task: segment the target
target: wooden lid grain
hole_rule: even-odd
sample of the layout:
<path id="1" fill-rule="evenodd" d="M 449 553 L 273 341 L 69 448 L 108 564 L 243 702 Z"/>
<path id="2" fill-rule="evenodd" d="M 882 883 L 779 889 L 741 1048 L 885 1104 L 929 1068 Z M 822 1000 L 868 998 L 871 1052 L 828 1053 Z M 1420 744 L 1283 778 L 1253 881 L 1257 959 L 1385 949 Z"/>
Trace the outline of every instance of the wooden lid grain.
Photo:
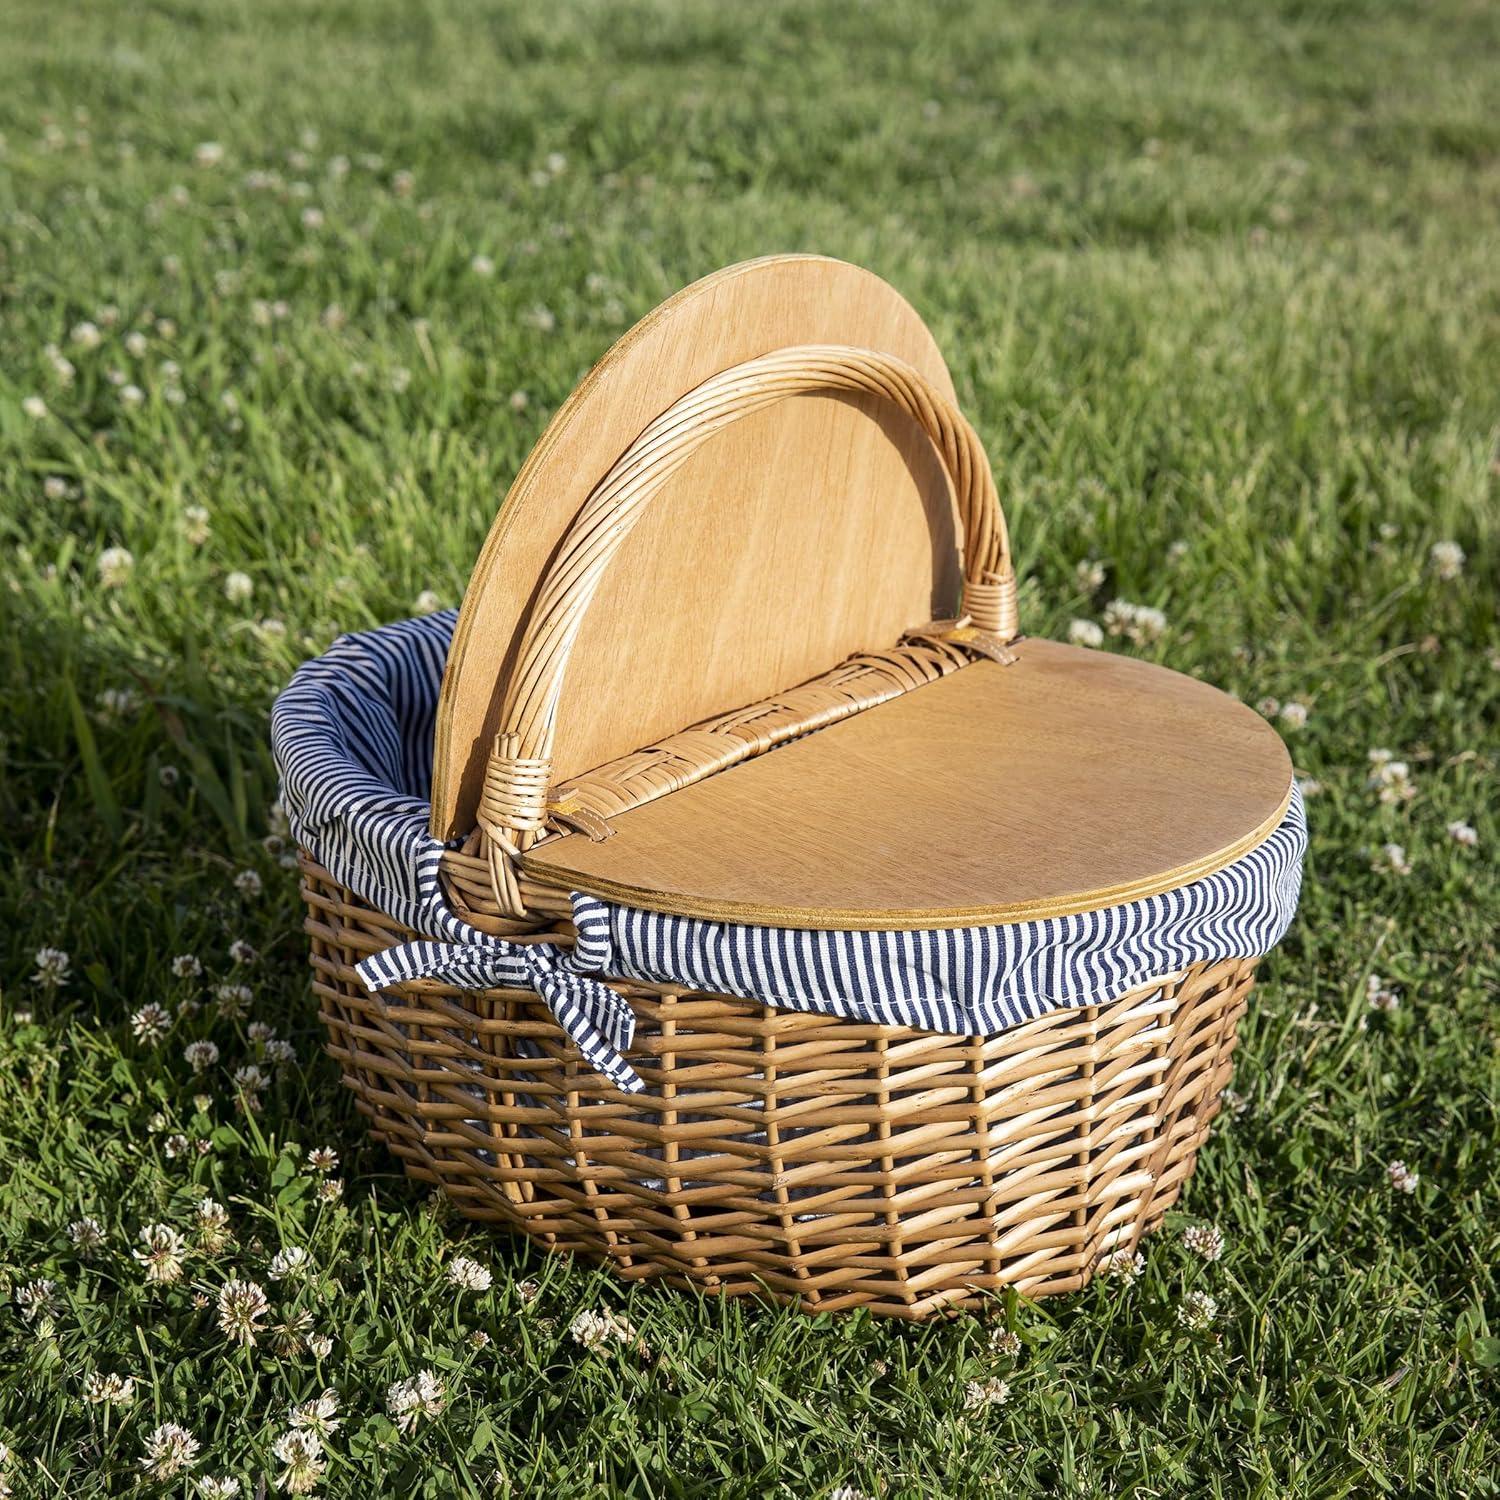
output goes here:
<path id="1" fill-rule="evenodd" d="M 1010 667 L 983 661 L 857 716 L 618 816 L 613 837 L 598 843 L 578 834 L 547 841 L 526 854 L 522 868 L 539 884 L 584 891 L 644 908 L 738 922 L 812 928 L 921 928 L 1037 919 L 1091 910 L 1176 888 L 1226 865 L 1265 838 L 1283 817 L 1290 795 L 1292 765 L 1278 734 L 1254 711 L 1206 683 L 1139 660 L 1040 640 L 1025 640 Z"/>

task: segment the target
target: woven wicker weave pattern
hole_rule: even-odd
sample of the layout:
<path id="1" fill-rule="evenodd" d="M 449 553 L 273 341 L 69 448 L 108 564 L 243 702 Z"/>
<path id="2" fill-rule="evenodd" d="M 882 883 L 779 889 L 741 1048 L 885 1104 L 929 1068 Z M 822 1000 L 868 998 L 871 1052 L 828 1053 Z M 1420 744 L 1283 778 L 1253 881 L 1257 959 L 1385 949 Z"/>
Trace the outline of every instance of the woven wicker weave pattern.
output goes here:
<path id="1" fill-rule="evenodd" d="M 468 995 L 429 981 L 370 996 L 352 972 L 358 959 L 413 935 L 342 888 L 304 855 L 303 874 L 316 991 L 334 1055 L 374 1130 L 415 1177 L 441 1186 L 466 1216 L 520 1229 L 551 1247 L 606 1259 L 624 1279 L 660 1278 L 719 1294 L 762 1292 L 814 1312 L 859 1307 L 908 1319 L 973 1305 L 1005 1285 L 1035 1296 L 1081 1288 L 1107 1254 L 1130 1250 L 1176 1199 L 1217 1110 L 1256 965 L 1249 959 L 1195 965 L 1103 1006 L 1059 1011 L 994 1037 L 965 1038 L 829 1018 L 666 987 L 619 983 L 638 1020 L 631 1056 L 649 1092 L 626 1100 L 586 1066 L 538 996 L 517 990 Z"/>

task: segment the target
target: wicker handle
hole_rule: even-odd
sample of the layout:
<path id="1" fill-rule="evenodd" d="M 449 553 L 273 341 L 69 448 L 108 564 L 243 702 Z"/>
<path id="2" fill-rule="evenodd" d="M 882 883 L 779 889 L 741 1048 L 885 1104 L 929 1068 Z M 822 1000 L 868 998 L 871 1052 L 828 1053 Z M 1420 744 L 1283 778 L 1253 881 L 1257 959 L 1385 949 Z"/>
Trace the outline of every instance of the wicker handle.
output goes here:
<path id="1" fill-rule="evenodd" d="M 496 898 L 503 912 L 524 913 L 512 860 L 545 832 L 555 717 L 573 643 L 602 577 L 645 507 L 668 479 L 705 441 L 730 424 L 789 396 L 821 392 L 845 392 L 880 396 L 914 419 L 934 443 L 953 485 L 962 532 L 964 611 L 976 627 L 1007 642 L 1018 634 L 1016 587 L 1005 523 L 987 460 L 978 436 L 957 408 L 908 363 L 888 355 L 846 346 L 802 346 L 752 359 L 715 375 L 673 404 L 642 431 L 595 488 L 574 521 L 535 600 L 504 700 L 500 731 L 487 766 L 479 812 Z"/>

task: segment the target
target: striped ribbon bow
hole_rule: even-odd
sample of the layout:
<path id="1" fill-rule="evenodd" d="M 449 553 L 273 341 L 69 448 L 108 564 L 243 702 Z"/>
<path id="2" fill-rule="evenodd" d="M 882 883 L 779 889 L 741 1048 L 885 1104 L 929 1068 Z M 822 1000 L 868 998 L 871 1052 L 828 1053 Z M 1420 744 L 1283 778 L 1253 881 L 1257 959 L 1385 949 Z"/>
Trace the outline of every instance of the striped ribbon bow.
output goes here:
<path id="1" fill-rule="evenodd" d="M 369 956 L 355 967 L 362 984 L 373 993 L 412 979 L 433 979 L 473 991 L 493 988 L 530 989 L 540 996 L 590 1065 L 623 1092 L 642 1092 L 645 1084 L 622 1056 L 634 1037 L 634 1016 L 626 1000 L 594 975 L 608 970 L 612 955 L 607 907 L 596 899 L 575 892 L 571 896 L 577 939 L 573 949 L 550 943 L 520 944 L 495 938 L 465 924 L 454 922 L 465 938 L 460 942 L 412 941 Z"/>

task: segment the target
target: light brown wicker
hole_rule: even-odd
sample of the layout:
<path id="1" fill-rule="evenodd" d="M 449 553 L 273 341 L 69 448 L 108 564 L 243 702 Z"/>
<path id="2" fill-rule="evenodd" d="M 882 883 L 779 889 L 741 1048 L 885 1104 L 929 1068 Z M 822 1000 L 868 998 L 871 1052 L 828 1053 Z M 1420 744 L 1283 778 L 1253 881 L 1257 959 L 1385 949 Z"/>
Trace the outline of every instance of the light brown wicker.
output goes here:
<path id="1" fill-rule="evenodd" d="M 631 1059 L 648 1087 L 643 1095 L 622 1096 L 588 1067 L 537 996 L 518 990 L 469 995 L 430 981 L 371 997 L 352 971 L 357 960 L 410 934 L 339 887 L 309 860 L 303 863 L 314 979 L 330 1049 L 374 1131 L 415 1177 L 441 1187 L 465 1215 L 526 1232 L 550 1247 L 602 1257 L 627 1279 L 658 1278 L 720 1294 L 763 1292 L 812 1312 L 864 1305 L 877 1313 L 913 1319 L 976 1303 L 1005 1285 L 1035 1296 L 1081 1288 L 1105 1256 L 1129 1253 L 1175 1201 L 1219 1106 L 1255 966 L 1244 959 L 1191 967 L 1101 1007 L 1059 1011 L 996 1036 L 967 1038 L 852 1022 L 658 986 L 619 984 L 638 1020 Z"/>
<path id="2" fill-rule="evenodd" d="M 1129 1253 L 1177 1196 L 1218 1107 L 1255 963 L 1237 958 L 1164 975 L 1108 1005 L 1060 1011 L 998 1035 L 967 1038 L 837 1019 L 660 985 L 612 981 L 637 1017 L 630 1058 L 647 1092 L 623 1095 L 587 1066 L 539 997 L 525 990 L 462 991 L 421 980 L 371 996 L 353 972 L 362 957 L 416 936 L 303 858 L 314 982 L 332 1053 L 374 1130 L 415 1176 L 440 1186 L 466 1215 L 523 1231 L 551 1247 L 603 1257 L 626 1279 L 657 1277 L 721 1294 L 763 1292 L 811 1311 L 858 1307 L 909 1319 L 970 1305 L 1005 1285 L 1036 1295 L 1080 1288 L 1107 1256 Z M 439 712 L 438 828 L 466 794 L 458 784 L 470 750 L 451 742 L 455 724 L 498 723 L 464 845 L 445 858 L 445 889 L 455 909 L 478 928 L 517 939 L 571 942 L 566 891 L 535 877 L 526 856 L 560 838 L 608 838 L 611 820 L 825 726 L 982 663 L 1008 663 L 1019 626 L 1008 538 L 983 447 L 936 380 L 891 352 L 819 343 L 729 362 L 666 403 L 578 500 L 536 576 L 512 583 L 525 602 L 501 682 L 501 708 L 462 700 L 474 675 L 474 618 L 493 603 L 496 559 L 487 548 L 461 618 Z M 553 764 L 559 720 L 589 700 L 565 691 L 588 610 L 650 503 L 725 429 L 809 392 L 894 411 L 929 442 L 949 480 L 963 565 L 963 618 L 908 622 L 907 634 L 743 709 L 721 700 L 718 714 L 602 765 Z M 868 424 L 879 463 L 899 429 Z"/>

